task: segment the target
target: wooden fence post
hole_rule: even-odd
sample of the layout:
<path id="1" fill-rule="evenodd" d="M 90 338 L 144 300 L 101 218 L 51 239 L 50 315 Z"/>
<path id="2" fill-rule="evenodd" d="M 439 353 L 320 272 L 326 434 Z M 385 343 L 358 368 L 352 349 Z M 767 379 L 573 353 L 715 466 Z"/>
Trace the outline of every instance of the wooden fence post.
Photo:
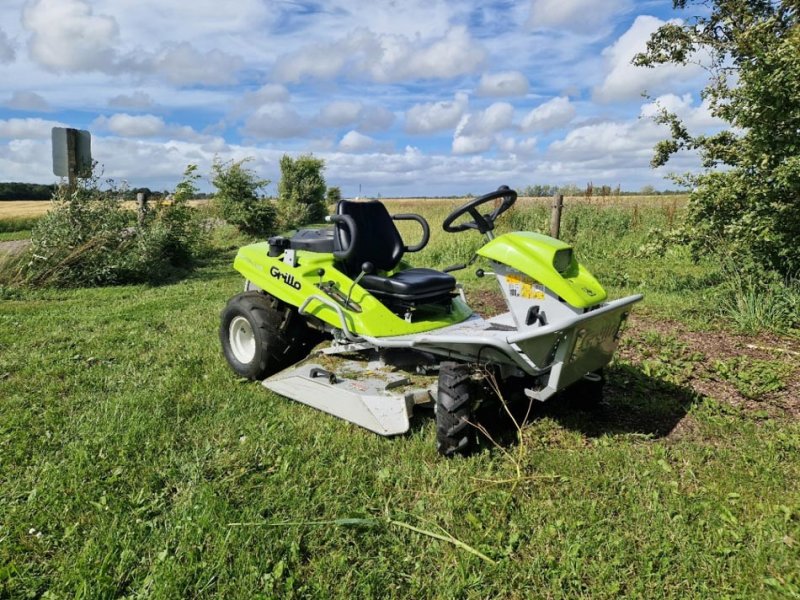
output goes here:
<path id="1" fill-rule="evenodd" d="M 560 234 L 561 218 L 563 206 L 563 194 L 556 194 L 554 197 L 554 201 L 552 205 L 550 228 L 550 236 L 554 238 L 558 239 Z"/>
<path id="2" fill-rule="evenodd" d="M 144 224 L 145 219 L 148 208 L 147 202 L 148 198 L 148 193 L 140 191 L 136 195 L 137 200 L 138 216 L 138 223 L 140 227 Z"/>

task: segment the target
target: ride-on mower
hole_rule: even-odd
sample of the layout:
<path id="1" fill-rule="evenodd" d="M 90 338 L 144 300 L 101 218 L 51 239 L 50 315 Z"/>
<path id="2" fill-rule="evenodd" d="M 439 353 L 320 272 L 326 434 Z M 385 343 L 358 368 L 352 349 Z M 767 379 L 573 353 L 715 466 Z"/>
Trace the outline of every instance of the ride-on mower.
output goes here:
<path id="1" fill-rule="evenodd" d="M 438 451 L 445 456 L 467 453 L 477 433 L 470 420 L 477 403 L 491 401 L 480 380 L 488 376 L 536 401 L 545 401 L 571 385 L 597 398 L 602 393 L 602 368 L 610 361 L 618 343 L 621 326 L 641 294 L 609 302 L 605 290 L 577 260 L 571 246 L 561 241 L 531 231 L 494 235 L 495 221 L 516 203 L 517 193 L 504 186 L 457 208 L 444 219 L 443 228 L 448 234 L 476 230 L 487 240 L 468 264 L 453 265 L 441 271 L 409 266 L 403 255 L 423 250 L 431 235 L 425 218 L 414 214 L 391 215 L 380 201 L 341 201 L 324 228 L 298 230 L 292 237 L 279 236 L 240 248 L 233 267 L 245 277 L 245 291 L 230 300 L 221 315 L 220 339 L 226 359 L 238 375 L 263 382 L 268 389 L 386 436 L 406 433 L 414 406 L 434 405 Z M 476 275 L 496 277 L 509 311 L 486 320 L 472 312 L 453 273 L 481 261 Z M 419 244 L 406 246 L 394 222 L 415 221 L 423 232 Z M 479 210 L 490 203 L 491 213 Z"/>

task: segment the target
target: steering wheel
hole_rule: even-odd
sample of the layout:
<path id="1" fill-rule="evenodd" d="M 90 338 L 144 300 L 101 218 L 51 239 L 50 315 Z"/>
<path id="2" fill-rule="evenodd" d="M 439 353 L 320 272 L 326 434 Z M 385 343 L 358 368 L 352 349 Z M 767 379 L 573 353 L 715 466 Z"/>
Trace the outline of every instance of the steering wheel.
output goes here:
<path id="1" fill-rule="evenodd" d="M 452 211 L 445 219 L 443 223 L 443 228 L 445 232 L 454 233 L 464 231 L 468 229 L 476 229 L 481 233 L 485 233 L 494 229 L 494 223 L 497 218 L 513 206 L 517 198 L 517 192 L 504 185 L 493 192 L 484 195 Z M 482 215 L 477 209 L 480 205 L 503 197 L 503 202 L 491 213 Z M 452 223 L 466 213 L 470 214 L 474 220 L 455 225 Z"/>

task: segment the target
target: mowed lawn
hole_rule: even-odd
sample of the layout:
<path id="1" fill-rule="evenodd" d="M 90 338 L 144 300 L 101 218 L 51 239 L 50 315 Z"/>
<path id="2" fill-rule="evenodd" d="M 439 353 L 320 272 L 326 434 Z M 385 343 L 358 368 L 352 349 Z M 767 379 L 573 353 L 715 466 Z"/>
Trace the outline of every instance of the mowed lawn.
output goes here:
<path id="1" fill-rule="evenodd" d="M 217 335 L 219 311 L 243 283 L 230 266 L 235 250 L 228 242 L 189 278 L 160 287 L 132 286 L 64 291 L 3 289 L 0 304 L 0 598 L 293 598 L 421 598 L 798 597 L 800 586 L 800 428 L 796 411 L 797 340 L 781 336 L 742 337 L 732 334 L 714 312 L 715 265 L 692 262 L 683 248 L 662 257 L 637 253 L 652 226 L 668 227 L 676 210 L 668 203 L 654 208 L 594 207 L 565 212 L 564 234 L 615 296 L 641 290 L 647 295 L 610 370 L 606 403 L 595 413 L 557 405 L 537 406 L 518 442 L 447 461 L 436 455 L 432 414 L 421 412 L 409 434 L 389 440 L 270 393 L 257 384 L 236 379 L 221 356 Z M 448 205 L 417 204 L 437 231 L 429 249 L 414 258 L 416 264 L 441 267 L 459 261 L 480 243 L 476 234 L 444 235 L 437 230 Z M 546 226 L 547 210 L 521 204 L 508 218 L 508 226 Z M 485 307 L 488 281 L 463 271 L 468 298 Z M 730 347 L 753 353 L 734 376 L 715 364 L 733 364 Z"/>

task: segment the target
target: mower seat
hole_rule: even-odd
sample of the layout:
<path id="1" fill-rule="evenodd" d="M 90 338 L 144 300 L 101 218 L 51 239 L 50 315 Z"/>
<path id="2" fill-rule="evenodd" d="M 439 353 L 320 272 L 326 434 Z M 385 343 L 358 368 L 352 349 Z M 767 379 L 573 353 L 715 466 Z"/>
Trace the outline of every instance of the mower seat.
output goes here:
<path id="1" fill-rule="evenodd" d="M 409 247 L 405 246 L 392 218 L 383 203 L 376 201 L 357 202 L 351 201 L 339 201 L 336 213 L 349 216 L 355 221 L 357 229 L 355 240 L 351 240 L 349 230 L 336 224 L 335 241 L 340 248 L 348 248 L 352 242 L 354 247 L 348 258 L 343 262 L 346 273 L 353 278 L 358 277 L 365 262 L 372 263 L 376 271 L 388 272 L 395 269 Z M 426 268 L 411 268 L 388 276 L 372 273 L 363 276 L 360 285 L 388 304 L 406 308 L 428 303 L 449 303 L 456 284 L 455 278 L 448 274 Z"/>

